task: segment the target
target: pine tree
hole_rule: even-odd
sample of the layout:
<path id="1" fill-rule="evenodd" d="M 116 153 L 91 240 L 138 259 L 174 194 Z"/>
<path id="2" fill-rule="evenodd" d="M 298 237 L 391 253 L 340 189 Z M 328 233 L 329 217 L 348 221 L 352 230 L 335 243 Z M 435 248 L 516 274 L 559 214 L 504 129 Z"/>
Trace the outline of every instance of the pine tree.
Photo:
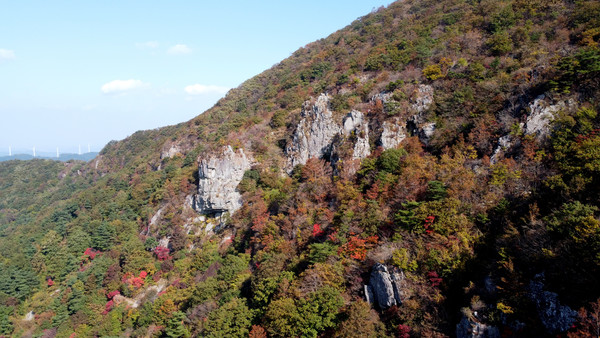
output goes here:
<path id="1" fill-rule="evenodd" d="M 10 335 L 13 330 L 13 326 L 11 321 L 9 320 L 9 316 L 13 311 L 14 310 L 10 307 L 4 306 L 0 306 L 0 335 Z"/>
<path id="2" fill-rule="evenodd" d="M 185 318 L 185 314 L 179 311 L 178 311 L 173 313 L 173 317 L 169 321 L 166 328 L 166 335 L 173 338 L 184 337 L 189 337 L 190 333 L 184 325 L 183 322 Z"/>

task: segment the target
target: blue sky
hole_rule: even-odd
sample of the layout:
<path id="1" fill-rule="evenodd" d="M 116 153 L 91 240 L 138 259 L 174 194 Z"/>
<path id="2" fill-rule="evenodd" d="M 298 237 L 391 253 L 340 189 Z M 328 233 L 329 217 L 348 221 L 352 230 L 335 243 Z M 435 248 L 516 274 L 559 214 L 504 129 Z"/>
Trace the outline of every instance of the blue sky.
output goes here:
<path id="1" fill-rule="evenodd" d="M 7 155 L 9 146 L 15 151 L 36 149 L 55 153 L 57 146 L 64 152 L 76 152 L 79 144 L 86 150 L 88 143 L 93 151 L 99 151 L 108 141 L 122 139 L 138 130 L 155 128 L 186 121 L 208 109 L 230 88 L 269 68 L 309 42 L 325 37 L 378 7 L 389 4 L 392 0 L 262 1 L 72 1 L 3 1 L 0 17 L 0 114 L 2 118 L 0 130 L 0 155 Z"/>

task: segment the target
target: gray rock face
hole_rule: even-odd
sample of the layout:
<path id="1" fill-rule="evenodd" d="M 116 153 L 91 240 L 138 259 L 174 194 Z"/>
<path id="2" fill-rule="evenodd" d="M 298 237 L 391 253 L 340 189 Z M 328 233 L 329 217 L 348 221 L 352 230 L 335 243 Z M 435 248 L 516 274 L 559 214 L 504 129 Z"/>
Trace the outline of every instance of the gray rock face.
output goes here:
<path id="1" fill-rule="evenodd" d="M 373 295 L 373 299 L 381 309 L 385 309 L 395 305 L 400 305 L 402 302 L 401 298 L 402 276 L 400 273 L 390 273 L 385 265 L 377 263 L 373 267 L 373 269 L 371 273 L 369 287 L 371 288 Z"/>
<path id="2" fill-rule="evenodd" d="M 379 142 L 384 149 L 389 149 L 396 148 L 407 136 L 407 132 L 405 124 L 401 122 L 399 118 L 392 118 L 394 119 L 387 120 L 383 122 L 382 127 L 383 130 Z"/>
<path id="3" fill-rule="evenodd" d="M 309 158 L 315 157 L 319 158 L 326 154 L 330 151 L 332 140 L 341 130 L 340 126 L 333 120 L 332 113 L 329 109 L 329 96 L 325 94 L 321 94 L 312 106 L 308 101 L 304 105 L 301 113 L 303 118 L 298 124 L 291 143 L 286 149 L 288 160 L 287 169 L 289 173 L 297 164 L 305 164 Z"/>
<path id="4" fill-rule="evenodd" d="M 426 112 L 431 106 L 434 100 L 433 92 L 434 93 L 433 87 L 429 85 L 420 85 L 411 99 L 410 111 L 414 113 L 406 122 L 406 129 L 413 135 L 418 136 L 422 143 L 428 144 L 435 131 L 436 123 L 426 121 L 424 112 Z"/>
<path id="5" fill-rule="evenodd" d="M 535 303 L 539 318 L 549 334 L 554 334 L 566 331 L 573 325 L 577 318 L 577 312 L 565 305 L 561 304 L 556 293 L 543 290 L 544 284 L 543 282 L 544 278 L 544 274 L 538 274 L 529 285 L 529 298 Z"/>
<path id="6" fill-rule="evenodd" d="M 548 101 L 544 95 L 539 95 L 529 106 L 530 112 L 525 124 L 524 131 L 526 135 L 535 135 L 538 139 L 542 139 L 548 136 L 550 132 L 550 122 L 555 118 L 555 114 L 563 109 L 567 108 L 567 104 L 565 102 L 561 101 L 553 105 L 548 103 Z"/>
<path id="7" fill-rule="evenodd" d="M 335 150 L 338 144 L 334 144 L 337 136 L 346 136 L 338 139 L 344 140 L 351 136 L 354 141 L 354 147 L 352 156 L 353 160 L 366 158 L 371 154 L 369 134 L 369 126 L 363 113 L 353 110 L 345 117 L 341 126 L 334 120 L 333 115 L 329 108 L 330 97 L 325 94 L 321 94 L 314 103 L 306 102 L 303 107 L 301 114 L 302 118 L 298 124 L 290 142 L 287 146 L 285 151 L 288 158 L 286 169 L 289 174 L 297 164 L 306 164 L 309 158 L 321 158 L 329 154 L 333 164 L 338 160 Z M 410 110 L 417 115 L 412 116 L 412 126 L 411 131 L 418 135 L 423 142 L 427 143 L 435 130 L 435 123 L 426 123 L 423 119 L 422 113 L 429 109 L 433 101 L 433 87 L 426 85 L 420 85 L 416 90 L 411 100 Z M 396 117 L 384 122 L 382 127 L 383 131 L 379 140 L 384 149 L 396 148 L 408 135 L 407 122 Z M 386 102 L 392 99 L 391 93 L 379 93 L 372 97 L 372 101 L 379 101 Z"/>
<path id="8" fill-rule="evenodd" d="M 219 216 L 227 211 L 231 214 L 241 207 L 242 203 L 241 199 L 241 195 L 237 190 L 237 186 L 242 179 L 245 171 L 251 168 L 252 160 L 248 158 L 241 148 L 235 153 L 231 146 L 225 146 L 221 153 L 215 156 L 210 156 L 201 160 L 199 171 L 199 184 L 198 195 L 195 196 L 194 206 L 197 211 L 203 214 Z"/>
<path id="9" fill-rule="evenodd" d="M 500 338 L 500 333 L 498 328 L 481 323 L 471 320 L 464 316 L 463 317 L 459 324 L 457 324 L 456 330 L 456 334 L 457 338 Z"/>
<path id="10" fill-rule="evenodd" d="M 356 140 L 353 151 L 353 159 L 361 159 L 367 157 L 371 154 L 369 140 L 369 131 L 368 124 L 366 121 L 362 112 L 353 109 L 345 118 L 343 122 L 343 127 L 342 131 L 346 136 L 354 134 Z"/>
<path id="11" fill-rule="evenodd" d="M 421 84 L 417 89 L 413 100 L 411 106 L 413 110 L 419 114 L 429 109 L 434 99 L 434 95 L 433 97 L 434 92 L 433 87 L 429 85 L 425 85 Z"/>

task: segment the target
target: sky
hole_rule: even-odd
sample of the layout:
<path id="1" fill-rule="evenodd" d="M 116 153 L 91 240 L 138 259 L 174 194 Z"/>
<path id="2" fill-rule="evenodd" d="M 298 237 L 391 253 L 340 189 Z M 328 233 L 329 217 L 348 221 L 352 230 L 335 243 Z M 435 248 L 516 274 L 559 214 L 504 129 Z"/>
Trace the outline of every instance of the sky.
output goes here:
<path id="1" fill-rule="evenodd" d="M 34 146 L 38 152 L 77 152 L 80 144 L 84 151 L 98 151 L 111 140 L 120 140 L 138 130 L 151 129 L 187 121 L 208 109 L 230 89 L 288 57 L 296 50 L 311 42 L 327 36 L 381 6 L 387 6 L 392 0 L 314 0 L 292 1 L 287 0 L 173 1 L 17 1 L 1 0 L 0 17 L 0 156 L 8 154 L 9 146 L 13 152 L 31 152 Z"/>

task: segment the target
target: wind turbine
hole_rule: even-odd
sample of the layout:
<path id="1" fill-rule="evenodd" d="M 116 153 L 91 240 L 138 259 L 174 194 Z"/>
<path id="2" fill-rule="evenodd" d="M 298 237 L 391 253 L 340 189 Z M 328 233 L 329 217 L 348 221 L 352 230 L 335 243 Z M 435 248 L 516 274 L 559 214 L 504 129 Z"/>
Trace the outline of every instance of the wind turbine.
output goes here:
<path id="1" fill-rule="evenodd" d="M 57 146 L 56 151 L 56 156 L 58 160 L 59 157 L 59 149 Z"/>
<path id="2" fill-rule="evenodd" d="M 10 144 L 9 147 L 9 157 L 12 156 L 12 152 Z"/>
<path id="3" fill-rule="evenodd" d="M 91 151 L 90 145 L 88 142 L 88 153 L 92 152 Z"/>
<path id="4" fill-rule="evenodd" d="M 33 148 L 33 157 L 36 157 L 35 146 Z"/>

